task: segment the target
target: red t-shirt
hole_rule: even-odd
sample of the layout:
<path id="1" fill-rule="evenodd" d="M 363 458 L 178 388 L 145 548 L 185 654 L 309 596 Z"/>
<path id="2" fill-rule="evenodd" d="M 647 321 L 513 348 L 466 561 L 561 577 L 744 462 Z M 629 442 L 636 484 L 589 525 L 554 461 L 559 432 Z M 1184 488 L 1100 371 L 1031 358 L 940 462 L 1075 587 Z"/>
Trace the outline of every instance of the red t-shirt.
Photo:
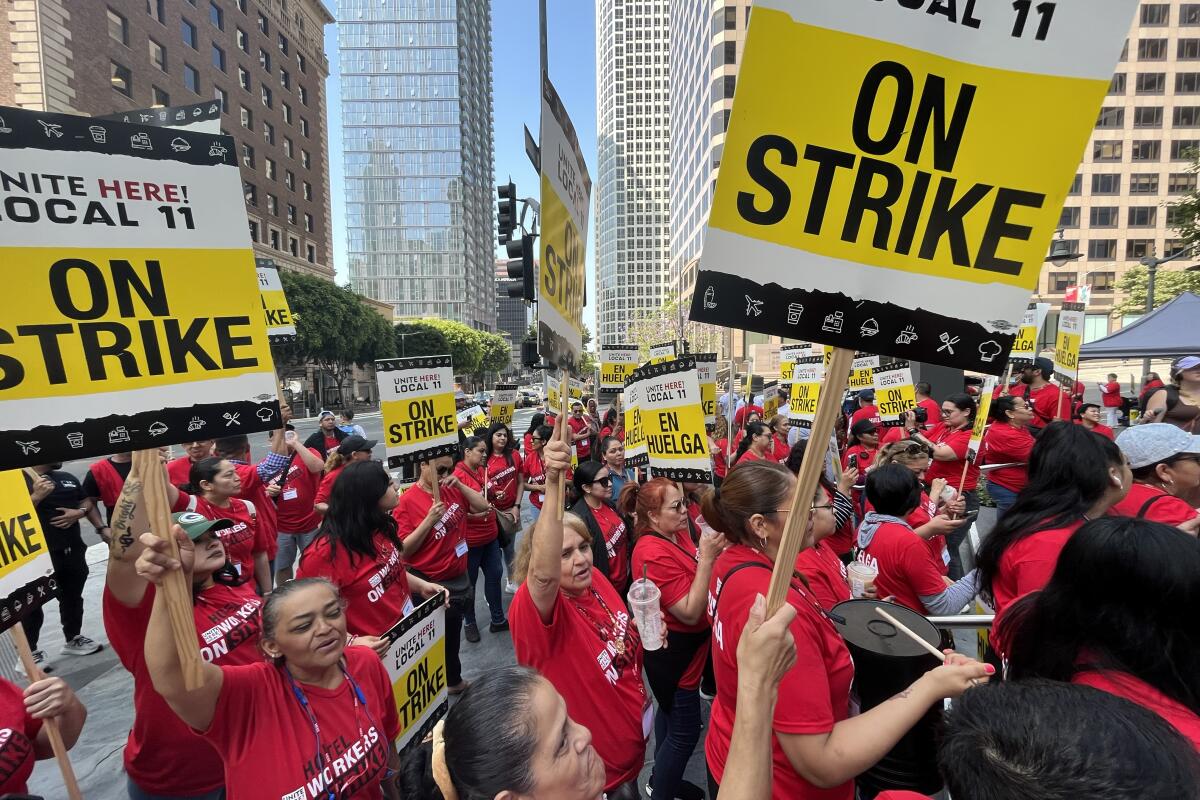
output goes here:
<path id="1" fill-rule="evenodd" d="M 747 449 L 737 461 L 734 466 L 744 463 L 753 461 L 764 460 L 765 459 L 756 454 L 751 449 Z"/>
<path id="2" fill-rule="evenodd" d="M 315 497 L 322 480 L 322 472 L 312 473 L 300 458 L 296 457 L 292 461 L 283 480 L 282 490 L 277 499 L 277 525 L 280 533 L 303 534 L 316 530 L 320 527 L 322 516 L 315 511 Z M 310 448 L 310 452 L 319 458 L 319 451 Z"/>
<path id="3" fill-rule="evenodd" d="M 22 689 L 6 679 L 0 679 L 0 723 L 3 727 L 0 731 L 0 793 L 26 794 L 27 781 L 34 768 L 35 757 L 35 739 L 42 726 L 42 721 L 31 716 L 25 709 Z"/>
<path id="4" fill-rule="evenodd" d="M 498 454 L 492 454 L 487 462 L 488 500 L 498 509 L 504 510 L 512 508 L 519 500 L 517 488 L 522 471 L 522 462 L 517 454 L 513 454 L 511 465 L 505 456 Z"/>
<path id="5" fill-rule="evenodd" d="M 318 759 L 314 726 L 297 699 L 283 668 L 261 661 L 249 666 L 224 668 L 224 679 L 211 725 L 201 735 L 217 749 L 225 763 L 225 781 L 228 800 L 252 800 L 256 798 L 323 798 L 331 784 L 338 796 L 380 800 L 393 740 L 399 734 L 400 726 L 391 684 L 382 662 L 374 652 L 361 646 L 345 649 L 345 668 L 367 701 L 358 704 L 350 679 L 333 690 L 307 684 L 299 685 L 317 722 L 323 758 Z"/>
<path id="6" fill-rule="evenodd" d="M 906 517 L 906 521 L 914 531 L 929 523 L 937 512 L 937 503 L 923 490 L 919 505 Z M 941 575 L 948 575 L 948 568 L 950 557 L 945 538 L 942 534 L 923 539 L 926 545 L 934 559 L 940 566 Z"/>
<path id="7" fill-rule="evenodd" d="M 345 465 L 345 462 L 326 473 L 320 481 L 314 500 L 314 504 L 327 504 L 334 484 Z"/>
<path id="8" fill-rule="evenodd" d="M 812 547 L 802 549 L 797 557 L 796 568 L 808 581 L 814 596 L 824 609 L 830 609 L 838 603 L 851 599 L 852 595 L 847 579 L 845 566 L 826 540 L 822 540 Z"/>
<path id="9" fill-rule="evenodd" d="M 1173 526 L 1178 526 L 1200 515 L 1197 510 L 1185 501 L 1171 495 L 1156 487 L 1140 483 L 1132 483 L 1128 493 L 1120 502 L 1110 508 L 1108 514 L 1116 516 L 1138 517 L 1144 506 L 1146 510 L 1141 514 L 1141 518 Z M 1145 504 L 1153 499 L 1150 505 Z"/>
<path id="10" fill-rule="evenodd" d="M 876 449 L 870 449 L 861 444 L 856 444 L 847 448 L 842 458 L 842 466 L 844 470 L 849 467 L 850 456 L 855 456 L 857 467 L 861 474 L 865 475 L 867 468 L 873 466 L 877 451 Z"/>
<path id="11" fill-rule="evenodd" d="M 1090 686 L 1128 700 L 1157 714 L 1173 726 L 1200 752 L 1200 716 L 1181 703 L 1167 696 L 1149 684 L 1128 673 L 1109 671 L 1081 670 L 1072 676 L 1071 683 Z"/>
<path id="12" fill-rule="evenodd" d="M 945 445 L 951 448 L 957 457 L 955 461 L 944 461 L 932 460 L 926 474 L 926 480 L 930 483 L 937 478 L 945 479 L 947 484 L 961 493 L 968 492 L 976 488 L 979 476 L 979 466 L 973 463 L 967 469 L 965 479 L 960 487 L 960 481 L 963 475 L 963 468 L 972 432 L 970 427 L 963 429 L 950 429 L 943 423 L 939 423 L 925 436 L 936 445 Z"/>
<path id="13" fill-rule="evenodd" d="M 155 594 L 155 586 L 146 587 L 141 603 L 134 607 L 123 606 L 106 587 L 102 598 L 104 626 L 114 651 L 134 681 L 133 701 L 135 713 L 124 751 L 124 766 L 127 773 L 140 788 L 151 794 L 189 796 L 207 793 L 223 786 L 221 758 L 211 746 L 199 741 L 154 688 L 144 658 L 144 641 Z M 260 610 L 262 602 L 248 582 L 236 587 L 213 585 L 194 598 L 193 609 L 198 643 L 203 660 L 222 666 L 231 666 L 261 663 L 263 659 L 257 645 L 261 627 Z"/>
<path id="14" fill-rule="evenodd" d="M 826 734 L 849 715 L 850 688 L 855 670 L 847 647 L 833 624 L 816 609 L 816 598 L 797 581 L 792 582 L 786 599 L 798 612 L 790 627 L 796 644 L 797 661 L 780 683 L 772 728 L 778 733 L 804 735 Z M 756 594 L 768 595 L 772 564 L 766 556 L 744 545 L 733 545 L 717 559 L 709 591 L 708 608 L 714 624 L 713 659 L 718 690 L 705 743 L 707 765 L 718 783 L 722 781 L 735 719 L 738 681 L 737 646 Z M 851 800 L 854 792 L 854 780 L 823 790 L 809 783 L 794 770 L 776 738 L 772 737 L 773 797 L 795 800 Z M 733 568 L 744 562 L 756 562 L 766 566 L 741 569 L 726 584 L 726 578 Z"/>
<path id="15" fill-rule="evenodd" d="M 1098 423 L 1089 428 L 1092 432 L 1114 441 L 1115 441 L 1115 435 L 1113 429 L 1103 424 Z M 1082 426 L 1082 420 L 1075 420 L 1075 424 Z"/>
<path id="16" fill-rule="evenodd" d="M 621 591 L 628 587 L 631 580 L 629 569 L 629 535 L 623 518 L 606 503 L 602 503 L 599 508 L 590 509 L 602 532 L 605 542 L 609 566 L 609 579 L 614 587 Z"/>
<path id="17" fill-rule="evenodd" d="M 1030 392 L 1027 400 L 1032 406 L 1034 414 L 1030 424 L 1040 429 L 1069 411 L 1069 400 L 1063 397 L 1059 388 L 1050 382 L 1037 389 L 1033 389 L 1024 383 L 1018 382 L 1010 389 L 1009 394 L 1014 396 L 1025 397 L 1026 389 Z"/>
<path id="18" fill-rule="evenodd" d="M 907 435 L 904 426 L 891 426 L 889 427 L 881 427 L 879 442 L 880 447 L 904 440 Z"/>
<path id="19" fill-rule="evenodd" d="M 253 583 L 255 576 L 254 556 L 258 553 L 268 553 L 270 548 L 264 531 L 258 523 L 258 507 L 239 498 L 231 498 L 229 507 L 219 507 L 196 495 L 190 495 L 181 491 L 172 511 L 177 512 L 186 510 L 193 511 L 210 520 L 225 519 L 233 520 L 234 525 L 218 532 L 225 549 L 227 557 L 243 580 Z"/>
<path id="20" fill-rule="evenodd" d="M 1028 479 L 1027 465 L 1035 440 L 1027 428 L 997 422 L 988 426 L 981 447 L 983 464 L 1017 464 L 1015 466 L 989 470 L 987 477 L 988 481 L 1014 492 L 1020 492 L 1026 486 Z"/>
<path id="21" fill-rule="evenodd" d="M 563 695 L 570 718 L 593 732 L 593 744 L 606 768 L 606 791 L 637 777 L 644 760 L 651 708 L 643 686 L 640 641 L 628 666 L 620 669 L 612 662 L 617 653 L 613 643 L 623 637 L 632 620 L 621 597 L 601 573 L 592 568 L 592 587 L 608 607 L 607 612 L 590 590 L 575 598 L 558 591 L 549 623 L 543 623 L 525 582 L 520 586 L 508 611 L 516 660 L 520 664 L 536 668 Z M 612 638 L 603 641 L 601 630 L 607 631 Z M 609 611 L 616 620 L 609 623 Z"/>
<path id="22" fill-rule="evenodd" d="M 1044 588 L 1053 574 L 1060 552 L 1068 540 L 1083 523 L 1082 519 L 1063 527 L 1040 530 L 1009 546 L 1001 557 L 992 588 L 995 599 L 995 607 L 997 618 L 1013 602 L 1029 592 Z"/>
<path id="23" fill-rule="evenodd" d="M 586 418 L 572 416 L 568 417 L 567 422 L 569 427 L 575 435 L 590 430 L 588 423 Z M 574 442 L 579 458 L 584 460 L 590 453 L 590 439 L 586 437 Z"/>
<path id="24" fill-rule="evenodd" d="M 498 529 L 495 511 L 489 508 L 488 512 L 476 514 L 467 510 L 465 525 L 466 540 L 469 547 L 479 547 L 487 545 L 498 537 Z M 461 460 L 455 467 L 454 473 L 464 485 L 480 494 L 484 494 L 484 469 L 472 470 L 466 466 Z"/>
<path id="25" fill-rule="evenodd" d="M 878 527 L 869 545 L 860 552 L 860 560 L 863 552 L 875 560 L 879 571 L 875 584 L 879 597 L 894 596 L 896 602 L 921 614 L 928 613 L 919 597 L 940 595 L 947 588 L 943 576 L 941 559 L 935 559 L 926 542 L 906 527 L 897 523 L 885 522 Z"/>
<path id="26" fill-rule="evenodd" d="M 1108 382 L 1102 385 L 1102 406 L 1112 408 L 1120 408 L 1123 404 L 1123 399 L 1121 395 L 1121 388 L 1119 382 Z"/>
<path id="27" fill-rule="evenodd" d="M 735 450 L 731 448 L 730 441 L 726 438 L 716 439 L 717 447 L 713 454 L 714 468 L 714 474 L 719 477 L 724 478 L 727 474 L 729 466 L 728 459 L 734 454 Z"/>
<path id="28" fill-rule="evenodd" d="M 347 631 L 354 635 L 381 636 L 411 611 L 413 607 L 400 551 L 381 533 L 376 532 L 371 541 L 378 555 L 373 559 L 358 553 L 352 553 L 341 543 L 335 550 L 329 537 L 323 534 L 312 541 L 301 557 L 297 577 L 325 577 L 337 586 L 346 604 Z"/>
<path id="29" fill-rule="evenodd" d="M 787 442 L 786 438 L 782 440 L 777 436 L 772 436 L 772 445 L 771 458 L 781 464 L 786 463 L 791 451 L 791 447 Z"/>
<path id="30" fill-rule="evenodd" d="M 923 427 L 927 430 L 940 423 L 941 415 L 941 405 L 929 397 L 917 402 L 917 406 L 926 409 L 927 413 L 927 420 Z"/>
<path id="31" fill-rule="evenodd" d="M 646 575 L 661 591 L 660 606 L 664 613 L 668 631 L 687 633 L 710 630 L 710 623 L 704 614 L 697 623 L 689 624 L 680 621 L 671 611 L 672 606 L 686 598 L 696 577 L 698 562 L 698 549 L 685 529 L 675 532 L 671 542 L 647 532 L 639 535 L 633 551 L 633 574 L 641 576 L 644 570 Z M 698 688 L 710 648 L 703 647 L 698 649 L 692 661 L 679 680 L 679 688 L 689 690 Z"/>
<path id="32" fill-rule="evenodd" d="M 526 485 L 545 486 L 545 473 L 540 453 L 529 449 L 523 460 L 522 471 L 526 477 Z M 529 492 L 530 503 L 537 509 L 541 509 L 543 505 L 544 492 Z"/>
<path id="33" fill-rule="evenodd" d="M 166 466 L 169 482 L 180 489 L 190 483 L 190 470 L 193 463 L 187 455 L 169 461 Z"/>
<path id="34" fill-rule="evenodd" d="M 440 487 L 440 496 L 445 508 L 443 515 L 426 536 L 420 547 L 408 560 L 408 566 L 434 581 L 445 580 L 461 576 L 466 573 L 468 545 L 465 530 L 465 518 L 468 505 L 462 493 L 453 487 Z M 398 524 L 400 539 L 406 539 L 421 524 L 433 503 L 432 495 L 418 484 L 404 492 L 392 513 Z"/>
<path id="35" fill-rule="evenodd" d="M 241 481 L 242 489 L 237 498 L 250 501 L 256 507 L 257 523 L 267 544 L 268 559 L 274 559 L 278 547 L 277 536 L 278 527 L 276 506 L 273 499 L 267 494 L 265 485 L 261 479 L 254 464 L 234 464 L 235 469 Z"/>
<path id="36" fill-rule="evenodd" d="M 877 408 L 874 404 L 870 404 L 854 411 L 849 420 L 848 430 L 854 426 L 857 422 L 864 420 L 872 420 L 877 426 L 882 422 Z"/>
<path id="37" fill-rule="evenodd" d="M 324 445 L 327 454 L 336 450 L 340 444 L 340 440 L 335 436 L 326 435 L 324 438 Z"/>

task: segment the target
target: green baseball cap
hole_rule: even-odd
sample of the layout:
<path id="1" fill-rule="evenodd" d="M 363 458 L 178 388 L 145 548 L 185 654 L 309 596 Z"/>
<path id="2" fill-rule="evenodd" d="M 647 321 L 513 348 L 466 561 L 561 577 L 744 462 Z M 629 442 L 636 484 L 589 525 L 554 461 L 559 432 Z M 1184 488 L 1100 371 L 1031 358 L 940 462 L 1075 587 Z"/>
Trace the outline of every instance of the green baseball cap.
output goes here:
<path id="1" fill-rule="evenodd" d="M 175 523 L 181 526 L 185 533 L 192 541 L 196 541 L 205 533 L 222 530 L 230 527 L 234 524 L 233 520 L 223 518 L 211 520 L 194 511 L 184 511 L 173 514 L 172 518 Z"/>

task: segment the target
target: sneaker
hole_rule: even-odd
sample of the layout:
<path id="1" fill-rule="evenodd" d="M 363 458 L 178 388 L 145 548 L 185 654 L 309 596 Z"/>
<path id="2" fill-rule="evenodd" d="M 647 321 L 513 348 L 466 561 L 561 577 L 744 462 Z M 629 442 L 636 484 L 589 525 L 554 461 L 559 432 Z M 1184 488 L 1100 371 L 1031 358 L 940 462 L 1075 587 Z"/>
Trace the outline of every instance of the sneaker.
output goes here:
<path id="1" fill-rule="evenodd" d="M 490 623 L 489 629 L 491 633 L 497 633 L 507 631 L 510 629 L 509 623 L 505 620 L 499 623 Z"/>
<path id="2" fill-rule="evenodd" d="M 102 645 L 82 635 L 78 635 L 64 644 L 60 651 L 63 655 L 86 656 L 98 652 L 102 649 Z"/>
<path id="3" fill-rule="evenodd" d="M 35 664 L 42 672 L 48 674 L 52 672 L 53 668 L 47 665 L 47 656 L 45 651 L 39 649 L 32 652 L 32 657 Z M 22 663 L 18 660 L 15 667 L 15 671 L 22 677 L 27 678 L 29 677 L 26 672 Z"/>
<path id="4" fill-rule="evenodd" d="M 506 581 L 505 588 L 505 592 L 508 594 L 515 594 L 519 587 L 510 581 Z"/>
<path id="5" fill-rule="evenodd" d="M 464 623 L 465 639 L 471 643 L 476 643 L 480 642 L 481 638 L 477 624 L 473 623 Z"/>

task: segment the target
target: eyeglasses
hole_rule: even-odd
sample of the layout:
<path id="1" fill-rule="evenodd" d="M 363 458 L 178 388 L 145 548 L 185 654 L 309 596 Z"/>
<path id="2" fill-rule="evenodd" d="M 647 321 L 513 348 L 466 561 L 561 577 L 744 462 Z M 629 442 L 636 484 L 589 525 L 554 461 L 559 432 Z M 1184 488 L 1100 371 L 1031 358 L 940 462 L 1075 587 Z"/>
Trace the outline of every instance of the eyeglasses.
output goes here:
<path id="1" fill-rule="evenodd" d="M 683 512 L 687 506 L 686 501 L 681 499 L 669 504 L 665 504 L 664 508 L 677 512 Z"/>
<path id="2" fill-rule="evenodd" d="M 957 409 L 948 409 L 942 408 L 940 411 L 941 415 L 946 416 L 947 416 Z"/>
<path id="3" fill-rule="evenodd" d="M 531 438 L 531 442 L 541 442 L 545 441 L 543 439 L 539 437 L 534 436 L 532 437 Z"/>
<path id="4" fill-rule="evenodd" d="M 436 469 L 436 474 L 440 477 L 444 477 L 448 475 L 452 472 L 452 468 L 444 466 L 437 466 Z"/>
<path id="5" fill-rule="evenodd" d="M 598 484 L 606 488 L 611 487 L 612 480 L 610 475 L 606 477 L 594 480 L 590 483 L 593 485 Z"/>

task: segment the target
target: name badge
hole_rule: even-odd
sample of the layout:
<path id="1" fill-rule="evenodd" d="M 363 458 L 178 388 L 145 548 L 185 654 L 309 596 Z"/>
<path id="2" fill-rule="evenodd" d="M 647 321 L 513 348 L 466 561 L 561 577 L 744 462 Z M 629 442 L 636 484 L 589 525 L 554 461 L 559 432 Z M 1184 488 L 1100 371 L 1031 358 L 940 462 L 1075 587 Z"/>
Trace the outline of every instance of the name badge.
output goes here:
<path id="1" fill-rule="evenodd" d="M 942 559 L 945 565 L 949 565 L 951 560 L 949 551 L 947 547 L 943 545 L 942 552 Z"/>
<path id="2" fill-rule="evenodd" d="M 406 599 L 402 609 L 402 618 L 406 617 L 414 611 L 415 607 L 410 595 Z"/>
<path id="3" fill-rule="evenodd" d="M 298 496 L 298 490 L 295 488 L 291 488 L 289 489 L 285 489 L 282 494 L 282 498 L 285 500 L 295 500 Z"/>
<path id="4" fill-rule="evenodd" d="M 468 554 L 468 543 L 464 540 L 460 540 L 456 545 L 455 549 L 455 553 L 456 557 L 462 557 Z"/>

